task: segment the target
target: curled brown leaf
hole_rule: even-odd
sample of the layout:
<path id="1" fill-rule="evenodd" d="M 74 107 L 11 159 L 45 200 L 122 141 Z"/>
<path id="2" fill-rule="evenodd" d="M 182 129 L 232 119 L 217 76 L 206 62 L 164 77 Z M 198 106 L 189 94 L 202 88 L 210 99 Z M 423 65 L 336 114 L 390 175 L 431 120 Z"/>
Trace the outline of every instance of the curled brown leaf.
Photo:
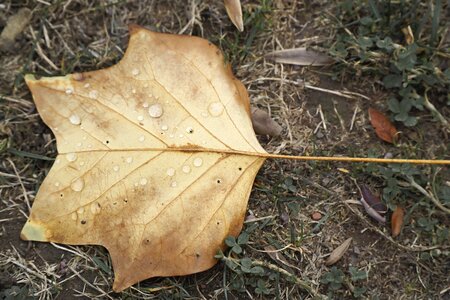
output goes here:
<path id="1" fill-rule="evenodd" d="M 360 200 L 367 214 L 377 221 L 384 224 L 386 221 L 384 215 L 387 211 L 387 207 L 381 202 L 380 198 L 373 194 L 367 186 L 363 185 L 360 188 L 362 197 Z"/>
<path id="2" fill-rule="evenodd" d="M 397 206 L 391 217 L 391 227 L 392 235 L 393 237 L 397 237 L 400 233 L 403 225 L 404 219 L 404 210 L 401 206 Z"/>

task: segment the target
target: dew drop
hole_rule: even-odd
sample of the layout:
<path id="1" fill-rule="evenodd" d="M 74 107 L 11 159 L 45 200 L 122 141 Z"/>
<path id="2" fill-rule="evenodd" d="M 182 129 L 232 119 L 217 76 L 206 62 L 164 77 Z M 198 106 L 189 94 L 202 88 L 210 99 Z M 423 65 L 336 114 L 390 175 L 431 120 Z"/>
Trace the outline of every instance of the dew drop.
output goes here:
<path id="1" fill-rule="evenodd" d="M 84 209 L 85 208 L 81 207 L 77 210 L 78 214 L 83 214 L 84 213 Z"/>
<path id="2" fill-rule="evenodd" d="M 144 102 L 142 106 L 145 108 L 149 107 L 149 104 L 146 102 Z"/>
<path id="3" fill-rule="evenodd" d="M 60 163 L 60 159 L 58 157 L 55 161 L 55 164 L 59 164 Z"/>
<path id="4" fill-rule="evenodd" d="M 133 162 L 133 158 L 131 157 L 127 157 L 126 160 L 126 162 L 130 164 L 131 163 Z"/>
<path id="5" fill-rule="evenodd" d="M 188 173 L 192 170 L 191 169 L 188 165 L 184 165 L 182 168 L 182 171 L 187 174 Z"/>
<path id="6" fill-rule="evenodd" d="M 81 147 L 82 145 L 81 141 L 80 143 L 79 141 L 76 145 L 77 147 Z"/>
<path id="7" fill-rule="evenodd" d="M 77 157 L 76 153 L 67 153 L 65 157 L 66 157 L 66 159 L 70 162 L 74 162 L 77 158 Z"/>
<path id="8" fill-rule="evenodd" d="M 168 126 L 166 125 L 162 125 L 161 128 L 161 130 L 166 131 L 168 130 Z"/>
<path id="9" fill-rule="evenodd" d="M 159 104 L 154 104 L 150 106 L 148 110 L 149 114 L 152 118 L 157 118 L 161 117 L 163 113 L 163 109 L 161 105 Z"/>
<path id="10" fill-rule="evenodd" d="M 192 127 L 187 127 L 186 130 L 187 133 L 192 134 L 194 131 Z"/>
<path id="11" fill-rule="evenodd" d="M 148 182 L 149 181 L 145 178 L 141 178 L 139 182 L 141 186 L 142 185 L 143 186 L 147 184 Z"/>
<path id="12" fill-rule="evenodd" d="M 176 181 L 172 181 L 174 182 L 171 182 L 171 187 L 175 188 L 177 186 L 177 182 Z"/>
<path id="13" fill-rule="evenodd" d="M 167 175 L 171 177 L 175 175 L 175 169 L 174 168 L 170 168 L 168 169 L 167 170 Z"/>
<path id="14" fill-rule="evenodd" d="M 93 214 L 97 214 L 100 213 L 101 207 L 99 203 L 98 202 L 94 202 L 96 203 L 92 203 L 90 206 L 90 209 Z"/>
<path id="15" fill-rule="evenodd" d="M 195 167 L 200 167 L 203 163 L 203 162 L 202 158 L 198 157 L 194 159 L 193 164 Z"/>
<path id="16" fill-rule="evenodd" d="M 81 121 L 80 117 L 78 115 L 74 114 L 72 114 L 69 118 L 70 123 L 74 125 L 80 125 Z"/>
<path id="17" fill-rule="evenodd" d="M 138 70 L 140 69 L 134 68 L 131 73 L 132 73 L 133 76 L 135 76 L 139 75 L 140 71 Z"/>
<path id="18" fill-rule="evenodd" d="M 86 140 L 87 138 L 87 136 L 83 136 L 83 138 L 81 139 Z"/>
<path id="19" fill-rule="evenodd" d="M 113 170 L 116 172 L 118 172 L 120 168 L 118 165 L 114 165 L 116 166 L 113 166 Z"/>
<path id="20" fill-rule="evenodd" d="M 201 115 L 202 117 L 206 117 L 209 115 L 205 112 L 202 112 Z"/>
<path id="21" fill-rule="evenodd" d="M 88 95 L 89 97 L 89 98 L 93 99 L 97 99 L 98 95 L 98 91 L 97 90 L 94 90 L 90 91 Z"/>
<path id="22" fill-rule="evenodd" d="M 137 117 L 138 121 L 143 121 L 144 119 L 145 118 L 141 115 L 140 115 Z"/>
<path id="23" fill-rule="evenodd" d="M 57 187 L 61 186 L 60 185 L 60 182 L 55 182 L 54 186 L 55 185 Z"/>
<path id="24" fill-rule="evenodd" d="M 137 90 L 136 92 L 136 89 L 133 88 L 131 92 L 133 93 L 131 94 L 136 94 Z"/>
<path id="25" fill-rule="evenodd" d="M 223 112 L 224 108 L 223 104 L 219 102 L 213 102 L 208 106 L 208 110 L 211 116 L 216 117 L 220 116 Z"/>
<path id="26" fill-rule="evenodd" d="M 174 138 L 174 135 L 172 134 L 169 135 L 170 138 Z"/>
<path id="27" fill-rule="evenodd" d="M 92 145 L 90 144 L 87 145 L 88 148 L 92 148 Z"/>
<path id="28" fill-rule="evenodd" d="M 73 212 L 71 215 L 71 219 L 75 221 L 76 221 L 78 217 L 76 212 Z"/>
<path id="29" fill-rule="evenodd" d="M 135 185 L 134 186 L 136 187 L 140 184 L 137 182 L 133 184 Z"/>
<path id="30" fill-rule="evenodd" d="M 85 78 L 84 77 L 82 73 L 75 73 L 73 74 L 72 75 L 72 79 L 73 79 L 77 81 L 81 81 Z"/>
<path id="31" fill-rule="evenodd" d="M 73 181 L 72 181 L 71 185 L 71 189 L 76 192 L 79 192 L 83 190 L 84 186 L 84 180 L 82 178 L 78 178 Z"/>
<path id="32" fill-rule="evenodd" d="M 179 134 L 179 138 L 183 138 L 185 136 L 183 134 Z"/>
<path id="33" fill-rule="evenodd" d="M 138 139 L 140 142 L 144 142 L 145 141 L 145 137 L 143 135 L 138 138 Z"/>
<path id="34" fill-rule="evenodd" d="M 73 92 L 74 92 L 72 88 L 67 88 L 65 91 L 66 94 L 69 95 L 73 94 Z"/>
<path id="35" fill-rule="evenodd" d="M 84 160 L 83 162 L 82 160 L 79 164 L 80 166 L 84 166 L 85 164 Z"/>
<path id="36" fill-rule="evenodd" d="M 84 83 L 84 88 L 89 88 L 90 86 L 89 82 L 88 84 L 87 82 L 85 85 Z"/>

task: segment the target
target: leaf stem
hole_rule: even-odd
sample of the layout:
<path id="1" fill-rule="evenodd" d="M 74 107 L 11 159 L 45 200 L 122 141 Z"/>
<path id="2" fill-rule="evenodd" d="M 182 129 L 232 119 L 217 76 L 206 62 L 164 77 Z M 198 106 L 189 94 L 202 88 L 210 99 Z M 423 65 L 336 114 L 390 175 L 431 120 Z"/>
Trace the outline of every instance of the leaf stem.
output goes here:
<path id="1" fill-rule="evenodd" d="M 269 154 L 265 155 L 260 155 L 267 158 L 286 159 L 294 160 L 315 161 L 321 161 L 344 162 L 356 162 L 379 163 L 395 163 L 418 164 L 437 164 L 446 165 L 450 164 L 450 160 L 434 160 L 412 159 L 396 159 L 374 158 L 348 157 L 340 157 L 334 156 L 330 157 L 316 156 L 293 156 L 278 154 Z"/>

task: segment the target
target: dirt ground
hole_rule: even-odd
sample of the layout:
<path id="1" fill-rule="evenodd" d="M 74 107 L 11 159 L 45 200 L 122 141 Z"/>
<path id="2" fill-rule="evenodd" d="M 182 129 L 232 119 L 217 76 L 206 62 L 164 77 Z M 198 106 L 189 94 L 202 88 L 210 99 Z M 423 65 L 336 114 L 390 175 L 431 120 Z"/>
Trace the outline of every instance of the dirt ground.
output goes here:
<path id="1" fill-rule="evenodd" d="M 310 293 L 273 267 L 263 276 L 239 275 L 234 273 L 221 262 L 208 271 L 188 276 L 146 280 L 120 293 L 112 292 L 113 272 L 107 250 L 98 246 L 74 246 L 22 241 L 19 235 L 39 186 L 53 163 L 40 156 L 53 158 L 57 154 L 53 135 L 39 117 L 23 79 L 24 74 L 31 73 L 48 76 L 99 69 L 115 64 L 122 56 L 127 46 L 128 34 L 127 25 L 134 23 L 161 32 L 190 34 L 204 37 L 220 47 L 228 58 L 236 75 L 248 89 L 252 105 L 268 111 L 283 128 L 282 136 L 274 138 L 259 136 L 260 143 L 269 152 L 297 155 L 350 156 L 367 157 L 369 152 L 382 156 L 431 158 L 448 156 L 448 136 L 427 112 L 421 112 L 421 125 L 410 128 L 398 126 L 404 137 L 400 146 L 388 145 L 377 138 L 368 119 L 367 110 L 370 106 L 386 112 L 386 92 L 371 78 L 362 77 L 331 79 L 332 69 L 290 66 L 274 63 L 264 58 L 265 53 L 282 48 L 319 46 L 334 36 L 327 15 L 333 13 L 334 2 L 310 1 L 256 1 L 242 1 L 246 18 L 245 31 L 239 34 L 229 21 L 221 1 L 176 0 L 172 1 L 97 1 L 79 0 L 67 1 L 5 1 L 0 5 L 0 28 L 5 27 L 8 17 L 27 6 L 33 13 L 30 23 L 17 38 L 12 48 L 0 54 L 0 137 L 7 145 L 0 154 L 0 294 L 16 293 L 15 299 L 160 299 L 310 299 L 324 295 L 336 299 L 353 298 L 356 288 L 366 288 L 361 297 L 371 299 L 450 299 L 449 237 L 440 242 L 418 230 L 417 219 L 432 216 L 439 228 L 449 229 L 449 216 L 428 207 L 433 205 L 419 193 L 408 192 L 407 217 L 402 234 L 396 239 L 391 238 L 389 225 L 380 225 L 367 216 L 358 200 L 360 196 L 357 184 L 365 184 L 379 194 L 387 183 L 364 164 L 268 160 L 258 174 L 250 198 L 245 228 L 251 234 L 243 256 L 277 267 L 308 283 L 314 292 Z M 322 279 L 332 269 L 324 263 L 331 251 L 350 236 L 353 240 L 348 250 L 335 266 L 346 275 L 335 291 Z M 273 259 L 265 250 L 268 245 L 275 247 L 285 258 L 289 265 Z M 362 280 L 351 280 L 348 267 L 354 267 L 368 275 Z M 423 174 L 432 176 L 433 169 L 427 165 L 418 168 Z M 344 91 L 358 93 L 350 97 L 342 97 L 335 93 Z M 257 290 L 259 279 L 263 282 L 268 292 Z M 448 168 L 438 173 L 449 182 Z M 311 219 L 312 212 L 321 212 L 321 220 Z M 326 89 L 321 91 L 306 86 Z"/>

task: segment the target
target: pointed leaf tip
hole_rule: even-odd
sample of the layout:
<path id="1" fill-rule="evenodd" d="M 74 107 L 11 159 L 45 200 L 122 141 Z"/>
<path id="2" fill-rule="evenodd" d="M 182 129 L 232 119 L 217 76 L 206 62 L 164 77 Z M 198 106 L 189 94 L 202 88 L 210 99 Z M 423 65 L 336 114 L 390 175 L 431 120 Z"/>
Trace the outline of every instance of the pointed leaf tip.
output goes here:
<path id="1" fill-rule="evenodd" d="M 240 0 L 224 0 L 224 4 L 228 15 L 233 24 L 235 25 L 237 29 L 241 32 L 244 30 L 244 26 L 243 21 L 241 4 Z"/>

